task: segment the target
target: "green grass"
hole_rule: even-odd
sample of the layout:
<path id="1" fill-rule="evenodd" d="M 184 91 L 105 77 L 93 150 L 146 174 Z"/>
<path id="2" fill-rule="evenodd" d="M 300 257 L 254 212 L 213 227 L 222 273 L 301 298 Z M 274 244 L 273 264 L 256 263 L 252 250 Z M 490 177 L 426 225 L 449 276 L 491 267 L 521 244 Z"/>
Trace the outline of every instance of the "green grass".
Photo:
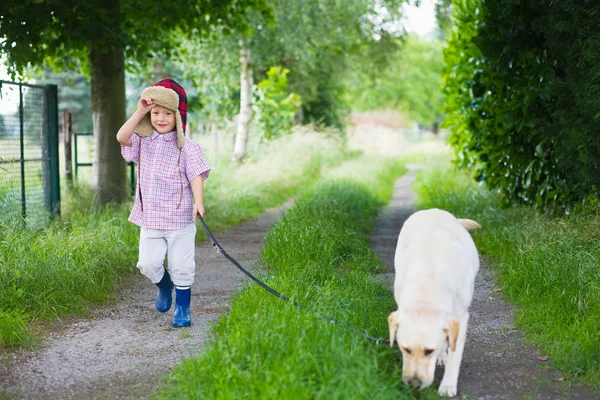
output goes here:
<path id="1" fill-rule="evenodd" d="M 285 295 L 322 315 L 330 316 L 346 326 L 331 325 L 322 317 L 298 308 L 271 295 L 258 286 L 250 283 L 234 298 L 231 312 L 220 319 L 214 328 L 212 344 L 201 356 L 184 361 L 176 366 L 158 398 L 182 397 L 189 398 L 232 399 L 244 398 L 261 399 L 365 399 L 438 398 L 434 389 L 416 393 L 401 384 L 399 354 L 397 350 L 368 341 L 354 329 L 378 337 L 388 337 L 387 315 L 395 305 L 391 292 L 370 275 L 383 267 L 371 249 L 368 235 L 379 208 L 389 200 L 393 182 L 404 170 L 399 164 L 382 160 L 369 164 L 369 157 L 358 157 L 330 170 L 326 175 L 332 178 L 301 195 L 292 207 L 267 235 L 261 257 L 263 269 L 257 273 L 271 286 Z M 373 191 L 369 187 L 386 189 Z"/>
<path id="2" fill-rule="evenodd" d="M 49 228 L 38 231 L 22 228 L 21 224 L 3 224 L 0 229 L 0 343 L 4 345 L 28 344 L 33 338 L 28 328 L 31 322 L 37 320 L 49 321 L 63 315 L 83 315 L 87 312 L 86 304 L 93 302 L 103 302 L 109 300 L 109 293 L 115 290 L 120 274 L 132 271 L 135 266 L 131 261 L 137 256 L 137 232 L 125 219 L 114 215 L 126 216 L 125 211 L 106 209 L 87 213 L 80 218 L 68 219 L 63 222 L 51 224 Z"/>
<path id="3" fill-rule="evenodd" d="M 35 344 L 41 321 L 55 321 L 59 318 L 86 315 L 93 305 L 111 301 L 122 280 L 139 273 L 135 267 L 137 260 L 139 228 L 127 221 L 132 204 L 98 210 L 93 192 L 83 185 L 75 184 L 72 189 L 63 192 L 62 217 L 43 230 L 25 229 L 18 223 L 0 222 L 0 346 L 27 346 Z M 259 148 L 261 157 L 251 160 L 237 168 L 230 167 L 226 157 L 211 159 L 213 170 L 205 185 L 205 205 L 208 213 L 206 220 L 213 231 L 218 231 L 255 217 L 267 208 L 280 204 L 294 194 L 320 180 L 322 169 L 340 164 L 347 158 L 340 141 L 308 132 L 299 132 Z M 202 239 L 205 231 L 198 229 L 198 240 Z"/>
<path id="4" fill-rule="evenodd" d="M 333 180 L 337 180 L 358 182 L 377 198 L 386 204 L 391 197 L 393 192 L 393 181 L 399 176 L 406 172 L 405 166 L 390 158 L 383 157 L 378 155 L 360 154 L 356 154 L 354 157 L 334 167 L 327 170 L 323 173 L 324 177 Z"/>
<path id="5" fill-rule="evenodd" d="M 517 307 L 515 324 L 525 332 L 528 341 L 539 347 L 566 376 L 577 382 L 590 384 L 600 388 L 600 221 L 597 207 L 591 207 L 574 215 L 557 218 L 536 213 L 533 209 L 521 207 L 501 209 L 495 195 L 479 187 L 465 174 L 455 171 L 445 162 L 441 162 L 421 173 L 414 187 L 418 194 L 418 208 L 438 207 L 446 209 L 458 216 L 472 218 L 481 223 L 483 228 L 474 234 L 476 243 L 481 254 L 491 259 L 491 268 L 495 271 L 504 294 Z"/>
<path id="6" fill-rule="evenodd" d="M 207 213 L 205 219 L 212 231 L 220 231 L 256 217 L 266 209 L 281 204 L 292 196 L 319 181 L 323 172 L 338 165 L 351 156 L 346 152 L 340 139 L 308 131 L 304 128 L 297 128 L 293 135 L 266 143 L 259 147 L 250 146 L 249 155 L 245 163 L 239 167 L 233 169 L 229 164 L 229 153 L 218 155 L 207 154 L 212 170 L 209 178 L 205 183 L 205 206 Z M 198 239 L 205 239 L 204 230 L 198 229 Z"/>

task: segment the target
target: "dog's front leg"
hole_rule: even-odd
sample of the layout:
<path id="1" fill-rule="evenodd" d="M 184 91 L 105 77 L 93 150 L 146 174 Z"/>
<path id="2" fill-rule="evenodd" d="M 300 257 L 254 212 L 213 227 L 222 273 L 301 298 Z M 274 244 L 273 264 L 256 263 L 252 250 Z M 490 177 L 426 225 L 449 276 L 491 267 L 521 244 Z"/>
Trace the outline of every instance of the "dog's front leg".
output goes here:
<path id="1" fill-rule="evenodd" d="M 443 396 L 454 397 L 457 393 L 457 383 L 466 337 L 467 328 L 469 316 L 468 311 L 461 319 L 459 322 L 458 336 L 456 342 L 456 346 L 455 351 L 448 349 L 448 357 L 443 378 L 438 390 L 439 395 Z"/>
<path id="2" fill-rule="evenodd" d="M 445 366 L 447 362 L 448 358 L 449 349 L 447 348 L 439 354 L 437 361 L 437 365 L 440 366 Z"/>

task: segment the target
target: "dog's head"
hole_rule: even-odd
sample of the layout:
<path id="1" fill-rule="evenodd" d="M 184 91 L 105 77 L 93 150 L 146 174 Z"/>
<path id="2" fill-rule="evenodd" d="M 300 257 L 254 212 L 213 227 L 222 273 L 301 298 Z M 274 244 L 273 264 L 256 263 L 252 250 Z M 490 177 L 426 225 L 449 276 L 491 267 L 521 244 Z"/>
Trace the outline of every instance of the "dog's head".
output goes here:
<path id="1" fill-rule="evenodd" d="M 447 318 L 444 313 L 421 308 L 403 309 L 391 313 L 388 318 L 391 348 L 397 342 L 403 357 L 402 379 L 404 383 L 412 387 L 422 389 L 428 387 L 433 382 L 436 364 L 438 357 L 444 357 L 448 350 L 455 351 L 459 325 L 457 320 Z"/>

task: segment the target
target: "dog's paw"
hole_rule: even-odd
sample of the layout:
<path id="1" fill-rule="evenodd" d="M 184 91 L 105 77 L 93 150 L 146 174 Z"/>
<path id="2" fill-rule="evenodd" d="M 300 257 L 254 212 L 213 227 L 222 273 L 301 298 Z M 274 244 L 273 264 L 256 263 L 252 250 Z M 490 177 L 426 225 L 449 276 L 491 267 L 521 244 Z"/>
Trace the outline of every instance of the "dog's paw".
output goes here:
<path id="1" fill-rule="evenodd" d="M 442 382 L 439 387 L 438 392 L 440 396 L 452 397 L 456 396 L 457 392 L 457 386 L 455 385 L 445 384 Z"/>

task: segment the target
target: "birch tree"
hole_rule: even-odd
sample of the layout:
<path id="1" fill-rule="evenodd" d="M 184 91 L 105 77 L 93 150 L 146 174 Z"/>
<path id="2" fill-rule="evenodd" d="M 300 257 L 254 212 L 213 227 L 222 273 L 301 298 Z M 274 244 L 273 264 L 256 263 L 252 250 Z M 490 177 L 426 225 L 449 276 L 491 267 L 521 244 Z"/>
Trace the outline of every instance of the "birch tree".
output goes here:
<path id="1" fill-rule="evenodd" d="M 231 163 L 238 164 L 242 162 L 246 154 L 246 148 L 250 122 L 252 118 L 252 101 L 253 73 L 251 59 L 251 53 L 246 40 L 240 40 L 240 63 L 241 67 L 240 82 L 240 111 L 237 123 L 237 129 L 233 154 Z"/>

